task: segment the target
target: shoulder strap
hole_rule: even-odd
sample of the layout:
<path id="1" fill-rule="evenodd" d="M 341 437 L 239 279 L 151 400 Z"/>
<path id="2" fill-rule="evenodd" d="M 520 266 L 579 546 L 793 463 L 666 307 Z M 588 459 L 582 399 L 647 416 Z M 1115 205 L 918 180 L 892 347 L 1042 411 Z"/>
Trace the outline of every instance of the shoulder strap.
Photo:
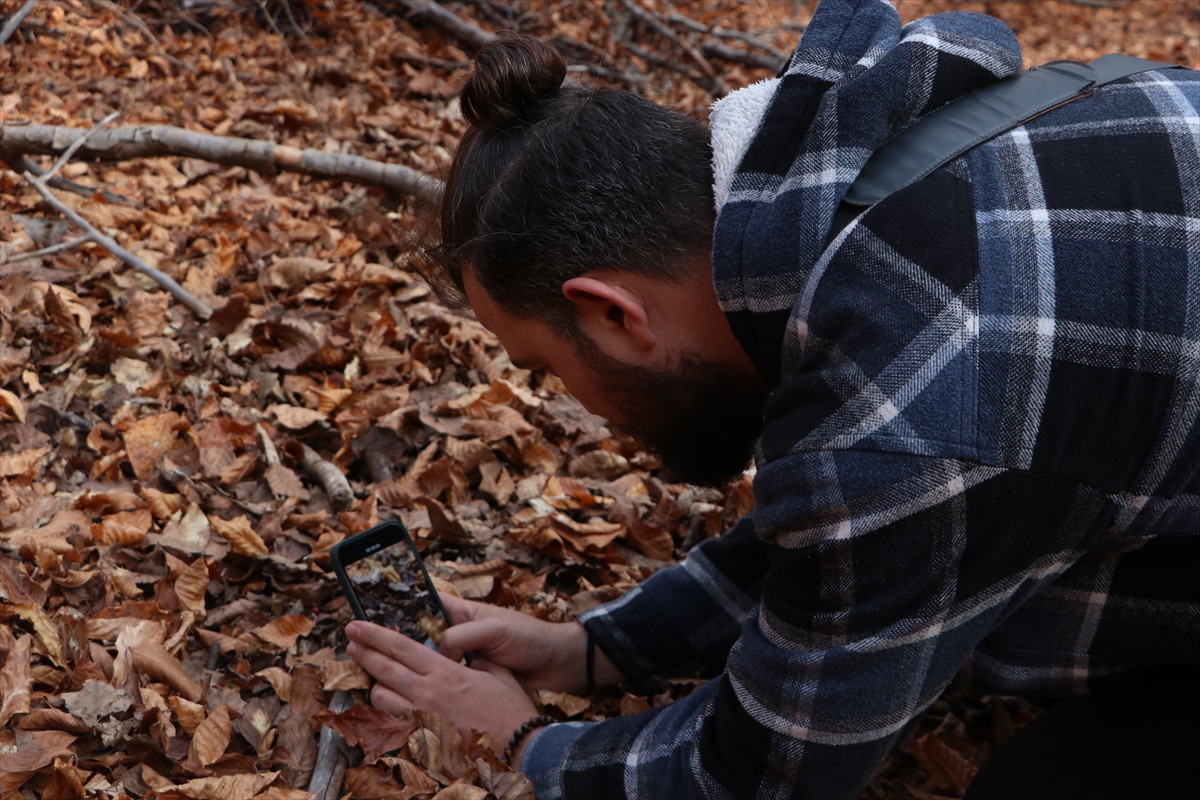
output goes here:
<path id="1" fill-rule="evenodd" d="M 1066 61 L 1049 63 L 1001 80 L 955 100 L 930 113 L 892 138 L 870 158 L 848 191 L 843 203 L 856 207 L 851 212 L 873 205 L 889 195 L 926 176 L 972 149 L 1057 107 L 1089 95 L 1103 85 L 1142 72 L 1181 67 L 1117 54 L 1109 54 L 1087 64 Z"/>

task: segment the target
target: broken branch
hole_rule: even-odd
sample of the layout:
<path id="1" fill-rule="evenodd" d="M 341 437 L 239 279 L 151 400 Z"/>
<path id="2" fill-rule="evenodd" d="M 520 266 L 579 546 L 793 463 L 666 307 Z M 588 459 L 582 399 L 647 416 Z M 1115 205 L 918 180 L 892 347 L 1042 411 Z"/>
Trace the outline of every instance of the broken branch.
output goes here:
<path id="1" fill-rule="evenodd" d="M 36 5 L 38 0 L 28 0 L 8 21 L 2 30 L 0 30 L 0 46 L 3 46 L 18 28 L 23 20 L 33 9 Z"/>
<path id="2" fill-rule="evenodd" d="M 239 166 L 270 175 L 281 169 L 310 175 L 319 178 L 350 181 L 378 187 L 397 195 L 410 195 L 428 201 L 440 199 L 442 182 L 401 165 L 389 164 L 358 156 L 289 147 L 271 142 L 205 134 L 165 125 L 123 127 L 95 132 L 78 150 L 80 157 L 111 161 L 164 156 L 191 157 L 227 166 Z M 57 155 L 85 134 L 84 130 L 62 126 L 22 125 L 0 127 L 0 152 L 9 155 Z"/>
<path id="3" fill-rule="evenodd" d="M 400 4 L 408 10 L 408 17 L 415 23 L 428 24 L 453 37 L 468 42 L 478 49 L 495 40 L 497 36 L 454 14 L 433 0 L 400 0 Z"/>
<path id="4" fill-rule="evenodd" d="M 86 232 L 86 239 L 92 241 L 154 280 L 162 286 L 178 300 L 204 319 L 211 316 L 213 311 L 204 303 L 189 293 L 171 277 L 152 267 L 136 256 L 123 248 L 114 240 L 101 232 L 58 198 L 49 187 L 30 171 L 23 174 L 24 179 L 50 204 L 75 224 Z"/>

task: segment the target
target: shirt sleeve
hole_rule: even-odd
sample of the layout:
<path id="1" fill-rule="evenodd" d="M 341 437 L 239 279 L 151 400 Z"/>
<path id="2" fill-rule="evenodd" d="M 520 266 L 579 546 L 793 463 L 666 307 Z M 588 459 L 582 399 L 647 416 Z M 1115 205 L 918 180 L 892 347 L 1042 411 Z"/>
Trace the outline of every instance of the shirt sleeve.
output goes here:
<path id="1" fill-rule="evenodd" d="M 649 687 L 657 677 L 712 676 L 721 673 L 731 647 L 740 635 L 742 624 L 758 602 L 767 568 L 768 545 L 757 536 L 749 515 L 722 536 L 702 543 L 692 550 L 683 564 L 661 571 L 617 600 L 586 612 L 578 619 L 633 686 Z"/>
<path id="2" fill-rule="evenodd" d="M 530 775 L 540 800 L 629 797 L 842 799 L 853 797 L 883 762 L 909 723 L 937 698 L 976 646 L 1009 611 L 1069 567 L 1111 520 L 1112 505 L 1102 493 L 1067 479 L 1021 471 L 1007 471 L 960 460 L 868 451 L 823 452 L 782 457 L 762 468 L 756 480 L 758 533 L 767 540 L 769 569 L 760 606 L 747 615 L 722 675 L 680 702 L 644 714 L 593 724 L 554 725 L 538 732 L 521 767 Z"/>

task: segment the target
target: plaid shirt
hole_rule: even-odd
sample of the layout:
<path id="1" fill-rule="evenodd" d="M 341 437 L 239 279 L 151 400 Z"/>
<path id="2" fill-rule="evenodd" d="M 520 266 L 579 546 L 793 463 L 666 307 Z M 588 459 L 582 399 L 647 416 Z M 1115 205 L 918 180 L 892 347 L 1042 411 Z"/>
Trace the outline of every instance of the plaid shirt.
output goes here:
<path id="1" fill-rule="evenodd" d="M 776 380 L 757 456 L 756 510 L 729 533 L 582 620 L 609 656 L 635 683 L 666 675 L 720 675 L 683 700 L 633 717 L 549 726 L 534 737 L 523 762 L 542 800 L 597 798 L 850 798 L 876 771 L 906 728 L 956 677 L 978 690 L 1050 696 L 1086 692 L 1106 677 L 1143 664 L 1200 663 L 1200 337 L 1200 74 L 1183 70 L 1149 72 L 1117 82 L 994 140 L 878 204 L 827 242 L 834 210 L 867 157 L 895 132 L 939 105 L 1020 68 L 1016 37 L 995 19 L 946 13 L 901 27 L 895 10 L 880 0 L 824 0 L 785 71 L 728 188 L 713 240 L 714 282 L 733 329 L 762 372 Z"/>

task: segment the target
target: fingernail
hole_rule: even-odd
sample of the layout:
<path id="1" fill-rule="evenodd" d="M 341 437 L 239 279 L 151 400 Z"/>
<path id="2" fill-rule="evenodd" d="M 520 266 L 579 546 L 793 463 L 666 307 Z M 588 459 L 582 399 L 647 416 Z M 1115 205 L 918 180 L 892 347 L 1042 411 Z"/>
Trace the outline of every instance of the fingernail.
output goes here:
<path id="1" fill-rule="evenodd" d="M 346 629 L 347 636 L 352 639 L 356 638 L 360 635 L 361 627 L 356 623 L 350 623 Z"/>
<path id="2" fill-rule="evenodd" d="M 353 657 L 356 653 L 358 648 L 356 643 L 351 642 L 347 648 L 347 654 Z"/>

